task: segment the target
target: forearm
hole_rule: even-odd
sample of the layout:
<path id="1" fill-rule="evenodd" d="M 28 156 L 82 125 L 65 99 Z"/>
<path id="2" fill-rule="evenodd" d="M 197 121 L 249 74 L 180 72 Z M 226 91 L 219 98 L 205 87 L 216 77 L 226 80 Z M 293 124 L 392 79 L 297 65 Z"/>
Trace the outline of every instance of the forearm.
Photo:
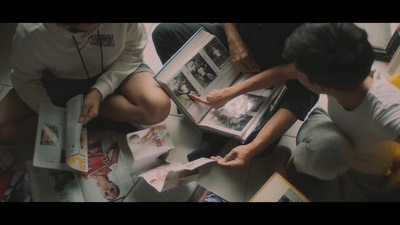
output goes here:
<path id="1" fill-rule="evenodd" d="M 293 64 L 286 64 L 284 65 L 280 65 L 264 71 L 253 76 L 237 84 L 232 86 L 225 89 L 227 97 L 230 99 L 232 99 L 242 94 L 268 87 L 272 87 L 276 85 L 291 79 L 297 79 L 297 70 Z"/>
<path id="2" fill-rule="evenodd" d="M 269 147 L 277 140 L 283 136 L 287 131 L 298 119 L 295 114 L 288 110 L 283 108 L 280 108 L 263 127 L 253 141 L 248 144 L 250 153 L 253 158 L 260 154 Z"/>
<path id="3" fill-rule="evenodd" d="M 237 29 L 235 24 L 233 23 L 222 23 L 223 28 L 226 34 L 228 43 L 231 43 L 237 41 L 241 41 L 241 37 Z"/>

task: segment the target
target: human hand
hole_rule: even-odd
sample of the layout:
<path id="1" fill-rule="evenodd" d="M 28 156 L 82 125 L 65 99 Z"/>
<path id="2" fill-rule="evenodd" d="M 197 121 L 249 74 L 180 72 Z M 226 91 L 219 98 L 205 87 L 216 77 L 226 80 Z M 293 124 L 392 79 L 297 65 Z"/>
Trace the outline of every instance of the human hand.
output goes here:
<path id="1" fill-rule="evenodd" d="M 260 72 L 260 68 L 247 46 L 244 42 L 240 40 L 236 40 L 236 41 L 229 42 L 229 48 L 232 60 L 236 67 L 243 73 L 258 73 Z"/>
<path id="2" fill-rule="evenodd" d="M 101 160 L 101 161 L 104 165 L 109 166 L 111 162 L 109 161 L 111 161 L 109 156 L 107 155 L 105 155 Z"/>
<path id="3" fill-rule="evenodd" d="M 89 121 L 98 116 L 98 112 L 100 104 L 102 97 L 100 92 L 96 89 L 92 89 L 85 97 L 83 104 L 83 108 L 81 113 L 79 122 L 80 122 L 84 125 L 86 125 Z"/>
<path id="4" fill-rule="evenodd" d="M 251 161 L 252 157 L 249 153 L 248 148 L 246 145 L 239 145 L 230 151 L 225 157 L 217 156 L 212 156 L 211 159 L 217 160 L 218 165 L 225 167 L 227 167 L 237 169 L 243 168 Z"/>
<path id="5" fill-rule="evenodd" d="M 190 97 L 194 100 L 200 102 L 209 106 L 213 108 L 218 109 L 224 106 L 227 102 L 231 100 L 226 91 L 229 89 L 227 88 L 225 88 L 221 90 L 213 90 L 204 98 L 198 96 L 194 94 L 189 94 Z"/>

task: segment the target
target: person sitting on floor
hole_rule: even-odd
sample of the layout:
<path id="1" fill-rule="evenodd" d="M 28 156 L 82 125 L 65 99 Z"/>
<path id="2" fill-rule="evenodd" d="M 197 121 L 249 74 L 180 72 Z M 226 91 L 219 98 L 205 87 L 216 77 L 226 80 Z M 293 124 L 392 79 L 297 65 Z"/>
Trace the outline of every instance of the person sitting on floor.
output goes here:
<path id="1" fill-rule="evenodd" d="M 13 71 L 10 77 L 14 88 L 0 101 L 0 144 L 17 144 L 35 141 L 39 104 L 49 104 L 65 107 L 67 100 L 78 94 L 85 94 L 80 121 L 89 127 L 96 127 L 96 120 L 102 120 L 116 122 L 114 128 L 121 132 L 128 132 L 133 131 L 132 123 L 149 125 L 158 123 L 167 118 L 170 110 L 170 99 L 153 78 L 153 71 L 143 62 L 143 51 L 146 46 L 148 39 L 145 27 L 140 23 L 43 23 L 34 23 L 26 24 L 22 23 L 17 26 L 13 41 L 11 60 Z M 130 129 L 121 129 L 128 124 Z"/>
<path id="2" fill-rule="evenodd" d="M 256 74 L 239 84 L 220 90 L 214 90 L 204 99 L 191 95 L 192 98 L 214 108 L 220 108 L 235 97 L 245 93 L 267 87 L 271 87 L 286 81 L 288 87 L 275 113 L 259 132 L 255 132 L 244 144 L 234 148 L 225 157 L 224 167 L 240 168 L 249 164 L 253 158 L 271 154 L 279 142 L 284 133 L 298 120 L 304 120 L 308 113 L 318 100 L 318 95 L 308 90 L 297 81 L 286 75 L 293 68 L 285 66 L 281 55 L 286 38 L 301 24 L 293 23 L 268 23 L 264 24 L 254 23 L 235 24 L 231 23 L 215 24 L 172 24 L 162 23 L 157 26 L 152 34 L 153 40 L 157 53 L 164 65 L 172 55 L 176 53 L 186 41 L 202 27 L 216 36 L 229 51 L 236 67 L 242 72 Z M 189 161 L 202 157 L 210 157 L 218 153 L 229 140 L 229 138 L 204 131 L 199 147 L 188 155 Z M 290 151 L 285 151 L 286 157 L 290 157 Z M 223 161 L 219 161 L 221 166 Z"/>
<path id="3" fill-rule="evenodd" d="M 286 41 L 283 56 L 290 64 L 294 71 L 293 75 L 306 87 L 313 92 L 328 95 L 328 112 L 318 107 L 311 113 L 300 129 L 297 136 L 297 146 L 293 151 L 293 171 L 323 180 L 331 180 L 339 178 L 347 183 L 341 183 L 342 190 L 349 192 L 349 187 L 356 187 L 362 195 L 347 196 L 346 201 L 380 201 L 381 189 L 394 158 L 395 142 L 400 142 L 400 91 L 384 77 L 372 68 L 374 57 L 373 46 L 369 43 L 366 31 L 351 23 L 311 23 L 302 25 L 292 33 Z M 291 180 L 296 184 L 295 176 L 291 176 Z"/>

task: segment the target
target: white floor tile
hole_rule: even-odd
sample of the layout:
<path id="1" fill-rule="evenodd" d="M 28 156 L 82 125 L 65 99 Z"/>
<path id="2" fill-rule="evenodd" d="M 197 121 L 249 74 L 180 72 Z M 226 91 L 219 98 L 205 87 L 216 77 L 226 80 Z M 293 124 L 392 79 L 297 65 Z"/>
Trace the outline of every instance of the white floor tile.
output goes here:
<path id="1" fill-rule="evenodd" d="M 145 23 L 146 28 L 148 32 L 148 43 L 144 52 L 144 59 L 147 64 L 151 67 L 156 74 L 161 68 L 162 66 L 162 64 L 158 56 L 154 47 L 152 38 L 151 34 L 154 29 L 158 24 L 159 23 Z"/>

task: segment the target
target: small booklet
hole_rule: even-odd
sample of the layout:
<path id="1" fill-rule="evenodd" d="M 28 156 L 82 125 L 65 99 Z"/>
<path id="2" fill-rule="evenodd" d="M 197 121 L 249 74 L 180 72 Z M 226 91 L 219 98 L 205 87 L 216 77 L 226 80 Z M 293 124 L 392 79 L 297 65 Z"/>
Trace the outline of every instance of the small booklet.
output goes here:
<path id="1" fill-rule="evenodd" d="M 29 175 L 32 194 L 32 198 L 34 202 L 106 202 L 115 201 L 126 196 L 135 184 L 135 179 L 130 176 L 127 161 L 121 151 L 120 144 L 117 137 L 109 136 L 94 140 L 88 139 L 88 172 L 59 170 L 37 167 L 32 165 L 32 160 L 27 161 L 25 165 Z"/>
<path id="2" fill-rule="evenodd" d="M 214 160 L 204 158 L 184 164 L 175 162 L 169 162 L 166 160 L 170 152 L 174 147 L 171 137 L 165 124 L 156 126 L 127 134 L 126 139 L 134 159 L 131 169 L 131 175 L 134 176 L 142 177 L 151 185 L 160 192 L 174 188 L 180 185 L 188 183 L 196 180 L 198 172 L 198 168 L 204 165 L 214 161 Z"/>
<path id="3" fill-rule="evenodd" d="M 41 104 L 39 110 L 39 115 L 35 146 L 33 162 L 34 166 L 46 168 L 88 172 L 87 135 L 86 127 L 83 127 L 79 120 L 83 104 L 83 95 L 77 95 L 69 100 L 65 108 L 47 104 Z"/>
<path id="4" fill-rule="evenodd" d="M 242 81 L 253 74 L 242 74 L 234 65 L 231 59 L 229 51 L 222 45 L 218 38 L 201 28 L 184 45 L 161 69 L 154 77 L 159 84 L 175 103 L 179 109 L 190 121 L 201 129 L 221 134 L 222 135 L 235 138 L 243 143 L 257 127 L 263 121 L 268 120 L 271 113 L 267 113 L 273 110 L 286 89 L 285 83 L 272 88 L 267 88 L 247 93 L 237 97 L 229 102 L 223 107 L 219 109 L 214 109 L 204 104 L 194 101 L 188 94 L 193 94 L 205 98 L 213 89 L 222 89 Z"/>
<path id="5" fill-rule="evenodd" d="M 134 132 L 126 134 L 126 139 L 133 156 L 134 160 L 131 170 L 131 175 L 136 176 L 148 169 L 165 163 L 167 156 L 168 158 L 169 153 L 174 147 L 171 137 L 165 125 L 156 126 Z"/>
<path id="6" fill-rule="evenodd" d="M 310 202 L 310 200 L 295 187 L 288 181 L 277 172 L 276 171 L 250 200 L 249 202 Z"/>
<path id="7" fill-rule="evenodd" d="M 151 168 L 138 176 L 142 177 L 152 186 L 158 191 L 161 192 L 175 188 L 181 185 L 196 181 L 199 173 L 200 168 L 205 165 L 216 161 L 212 159 L 206 158 L 201 158 L 184 164 L 176 162 L 166 162 L 163 164 L 154 168 Z"/>

